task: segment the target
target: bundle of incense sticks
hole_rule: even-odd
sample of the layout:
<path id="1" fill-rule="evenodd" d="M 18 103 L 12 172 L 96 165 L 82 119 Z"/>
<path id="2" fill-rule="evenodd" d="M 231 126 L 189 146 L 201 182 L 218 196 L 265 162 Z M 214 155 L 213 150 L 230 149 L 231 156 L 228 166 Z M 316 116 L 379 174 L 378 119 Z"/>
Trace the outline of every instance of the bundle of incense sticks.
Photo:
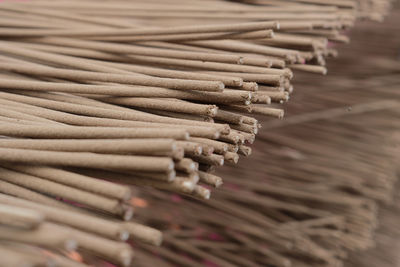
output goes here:
<path id="1" fill-rule="evenodd" d="M 288 116 L 285 120 L 265 122 L 266 130 L 260 133 L 252 158 L 244 159 L 241 168 L 224 168 L 216 174 L 226 177 L 224 187 L 213 195 L 212 201 L 203 203 L 148 190 L 144 197 L 151 200 L 149 205 L 163 214 L 164 222 L 154 219 L 148 210 L 139 211 L 138 217 L 147 223 L 164 226 L 164 246 L 160 248 L 143 246 L 136 261 L 139 266 L 264 266 L 308 266 L 322 267 L 343 266 L 350 267 L 373 266 L 392 267 L 398 263 L 399 214 L 399 186 L 400 102 L 399 98 L 400 66 L 399 59 L 389 57 L 399 48 L 400 36 L 396 36 L 381 46 L 381 42 L 393 34 L 385 28 L 399 30 L 399 16 L 393 15 L 389 22 L 382 25 L 365 24 L 358 28 L 355 41 L 344 52 L 345 59 L 341 58 L 331 66 L 333 75 L 324 80 L 314 80 L 311 75 L 302 75 L 295 81 L 299 84 L 297 94 L 303 101 L 287 103 Z M 357 49 L 364 43 L 362 53 Z M 389 212 L 382 213 L 384 205 Z M 148 256 L 160 255 L 155 259 Z M 360 56 L 368 53 L 368 57 Z M 172 213 L 175 217 L 168 217 Z"/>
<path id="2" fill-rule="evenodd" d="M 261 126 L 255 114 L 283 118 L 284 112 L 280 105 L 288 100 L 293 88 L 291 81 L 294 70 L 326 74 L 325 59 L 337 55 L 331 44 L 347 42 L 349 38 L 343 33 L 359 18 L 381 19 L 390 9 L 390 1 L 376 0 L 372 1 L 352 0 L 329 3 L 322 1 L 242 1 L 234 2 L 218 0 L 162 1 L 56 1 L 36 0 L 17 3 L 10 1 L 0 4 L 0 176 L 0 204 L 4 205 L 4 226 L 0 239 L 11 244 L 1 248 L 16 255 L 27 254 L 24 264 L 35 265 L 36 258 L 68 266 L 68 258 L 76 259 L 75 245 L 85 251 L 84 262 L 93 255 L 122 266 L 130 265 L 133 249 L 125 243 L 128 239 L 152 245 L 160 245 L 162 237 L 158 230 L 131 221 L 134 207 L 146 206 L 146 201 L 134 194 L 149 187 L 168 191 L 203 200 L 209 199 L 211 187 L 218 187 L 224 182 L 211 171 L 225 163 L 236 164 L 240 155 L 250 156 L 251 146 Z M 212 205 L 225 205 L 217 199 Z M 10 212 L 14 206 L 19 213 Z"/>
<path id="3" fill-rule="evenodd" d="M 147 257 L 153 253 L 160 256 L 165 263 L 158 265 L 201 266 L 209 262 L 219 266 L 342 266 L 351 252 L 374 248 L 374 232 L 378 224 L 378 204 L 391 203 L 391 192 L 396 179 L 398 150 L 392 149 L 399 145 L 399 127 L 391 123 L 399 119 L 400 102 L 386 101 L 354 106 L 354 116 L 344 112 L 338 113 L 339 108 L 326 111 L 330 117 L 315 117 L 305 122 L 292 123 L 282 128 L 271 129 L 267 134 L 260 134 L 265 141 L 259 156 L 268 159 L 268 168 L 259 168 L 266 163 L 252 161 L 247 163 L 252 167 L 239 172 L 228 168 L 219 174 L 229 176 L 223 189 L 218 191 L 210 202 L 199 203 L 177 198 L 172 200 L 168 195 L 148 190 L 146 198 L 152 200 L 150 205 L 166 217 L 163 248 L 143 246 L 137 259 L 141 266 L 150 266 L 156 263 Z M 157 223 L 150 212 L 143 211 L 140 217 L 147 223 Z M 166 216 L 166 211 L 181 214 L 172 219 Z M 350 141 L 348 135 L 354 137 Z M 181 208 L 176 208 L 178 202 Z"/>

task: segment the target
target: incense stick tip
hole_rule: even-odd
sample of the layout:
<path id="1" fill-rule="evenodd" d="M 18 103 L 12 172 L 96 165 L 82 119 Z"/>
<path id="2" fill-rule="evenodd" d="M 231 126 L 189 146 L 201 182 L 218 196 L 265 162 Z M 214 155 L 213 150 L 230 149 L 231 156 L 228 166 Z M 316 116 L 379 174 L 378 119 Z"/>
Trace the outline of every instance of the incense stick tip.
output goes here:
<path id="1" fill-rule="evenodd" d="M 134 208 L 131 206 L 127 206 L 125 209 L 123 216 L 123 220 L 126 221 L 130 221 L 128 220 L 132 219 L 134 212 Z"/>
<path id="2" fill-rule="evenodd" d="M 124 249 L 120 251 L 119 254 L 120 264 L 121 262 L 122 266 L 130 266 L 132 259 L 134 255 L 133 256 L 133 251 L 129 249 Z"/>
<path id="3" fill-rule="evenodd" d="M 223 183 L 222 179 L 217 179 L 215 182 L 214 187 L 217 188 L 218 188 L 223 185 Z"/>
<path id="4" fill-rule="evenodd" d="M 128 231 L 124 230 L 122 230 L 118 233 L 118 237 L 121 241 L 125 241 L 128 240 L 130 235 Z"/>
<path id="5" fill-rule="evenodd" d="M 64 248 L 68 251 L 75 251 L 78 247 L 78 242 L 77 244 L 76 240 L 71 239 L 64 241 Z"/>
<path id="6" fill-rule="evenodd" d="M 219 82 L 219 83 L 218 87 L 219 91 L 223 91 L 224 88 L 225 90 L 225 84 L 223 82 Z"/>

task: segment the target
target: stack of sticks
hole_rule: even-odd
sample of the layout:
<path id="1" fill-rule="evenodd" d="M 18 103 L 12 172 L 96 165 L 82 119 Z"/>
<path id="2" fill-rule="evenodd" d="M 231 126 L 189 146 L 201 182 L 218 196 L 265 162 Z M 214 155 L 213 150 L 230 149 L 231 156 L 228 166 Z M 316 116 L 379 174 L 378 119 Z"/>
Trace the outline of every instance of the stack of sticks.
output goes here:
<path id="1" fill-rule="evenodd" d="M 374 232 L 378 224 L 377 204 L 391 203 L 392 189 L 395 182 L 398 157 L 398 150 L 394 149 L 400 142 L 399 128 L 391 122 L 400 119 L 399 102 L 385 101 L 355 106 L 353 116 L 343 111 L 340 115 L 336 109 L 329 110 L 330 118 L 319 117 L 304 122 L 302 116 L 299 121 L 260 135 L 262 149 L 256 155 L 265 159 L 246 162 L 249 167 L 242 171 L 228 168 L 218 174 L 229 177 L 222 189 L 213 195 L 212 202 L 198 203 L 151 190 L 147 190 L 143 197 L 150 200 L 151 210 L 140 211 L 139 218 L 148 224 L 165 226 L 163 247 L 158 248 L 143 246 L 137 260 L 138 266 L 150 266 L 156 263 L 149 255 L 160 255 L 164 263 L 157 266 L 203 266 L 208 263 L 218 266 L 327 266 L 343 266 L 350 252 L 374 248 Z M 151 215 L 155 210 L 164 220 L 163 224 Z M 171 213 L 180 215 L 172 218 L 166 215 Z M 262 168 L 266 160 L 269 168 Z"/>
<path id="2" fill-rule="evenodd" d="M 293 115 L 281 121 L 270 121 L 265 123 L 266 130 L 259 134 L 253 157 L 242 161 L 242 168 L 224 168 L 217 173 L 225 178 L 224 187 L 213 195 L 212 202 L 196 202 L 148 190 L 143 197 L 150 200 L 150 207 L 156 209 L 164 220 L 155 219 L 148 210 L 140 211 L 138 215 L 144 222 L 164 227 L 164 246 L 160 248 L 143 246 L 136 261 L 139 266 L 259 266 L 313 266 L 317 267 L 350 266 L 395 266 L 398 261 L 398 204 L 392 197 L 399 177 L 400 111 L 399 91 L 400 77 L 400 62 L 388 56 L 398 49 L 400 35 L 389 41 L 381 51 L 374 50 L 391 32 L 383 32 L 388 24 L 374 28 L 366 24 L 359 40 L 347 51 L 345 59 L 335 62 L 334 73 L 327 81 L 314 81 L 312 76 L 301 76 L 295 81 L 300 84 L 302 101 L 288 103 L 287 111 Z M 386 224 L 386 228 L 380 234 L 382 247 L 376 247 L 376 227 Z M 386 219 L 378 207 L 388 204 L 388 209 L 395 211 Z M 371 57 L 365 57 L 356 49 L 367 41 L 365 48 Z M 394 29 L 399 29 L 398 16 L 395 24 Z M 159 255 L 155 260 L 148 255 Z M 376 62 L 381 62 L 381 67 L 377 68 Z M 172 213 L 175 217 L 168 217 Z"/>
<path id="3" fill-rule="evenodd" d="M 294 69 L 326 75 L 325 59 L 337 55 L 331 44 L 349 41 L 343 32 L 372 10 L 371 18 L 378 19 L 387 13 L 390 1 L 347 0 L 342 3 L 325 4 L 320 1 L 245 1 L 231 2 L 219 0 L 161 1 L 56 1 L 36 0 L 22 3 L 4 2 L 0 3 L 0 135 L 0 199 L 6 218 L 0 231 L 0 239 L 11 243 L 1 247 L 18 255 L 31 253 L 65 266 L 75 245 L 89 255 L 95 255 L 119 265 L 129 266 L 133 253 L 132 248 L 124 243 L 129 239 L 151 245 L 160 245 L 162 237 L 158 230 L 131 221 L 134 207 L 143 205 L 143 200 L 134 194 L 143 187 L 161 189 L 204 200 L 209 199 L 211 187 L 219 187 L 224 182 L 211 171 L 225 163 L 236 164 L 240 155 L 249 156 L 252 150 L 249 145 L 253 143 L 261 125 L 254 114 L 282 118 L 284 113 L 280 105 L 287 101 L 293 90 L 291 82 Z M 57 236 L 58 228 L 61 234 L 59 239 L 46 239 L 46 235 Z M 35 265 L 34 257 L 27 257 L 25 263 Z M 32 235 L 32 240 L 18 238 L 26 234 Z M 10 212 L 15 207 L 18 214 Z"/>

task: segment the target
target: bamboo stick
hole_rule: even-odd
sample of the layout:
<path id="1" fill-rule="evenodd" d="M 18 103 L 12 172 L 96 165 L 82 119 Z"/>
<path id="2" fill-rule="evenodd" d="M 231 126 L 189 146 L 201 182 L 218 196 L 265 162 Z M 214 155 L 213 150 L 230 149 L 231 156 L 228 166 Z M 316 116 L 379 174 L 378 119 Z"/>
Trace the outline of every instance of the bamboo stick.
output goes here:
<path id="1" fill-rule="evenodd" d="M 41 166 L 29 166 L 14 164 L 9 164 L 1 163 L 1 165 L 6 167 L 7 169 L 11 169 L 16 171 L 35 176 L 59 183 L 71 186 L 79 189 L 98 194 L 123 201 L 126 201 L 130 199 L 132 194 L 131 189 L 126 187 L 104 181 L 94 179 L 88 176 L 80 175 L 76 173 L 69 171 L 49 167 Z"/>
<path id="2" fill-rule="evenodd" d="M 48 138 L 71 139 L 101 139 L 106 138 L 110 139 L 117 138 L 174 138 L 180 140 L 187 140 L 189 136 L 187 132 L 183 130 L 165 129 L 159 128 L 160 131 L 155 131 L 150 128 L 130 128 L 108 127 L 59 126 L 50 126 L 46 125 L 42 126 L 28 125 L 22 125 L 7 123 L 1 123 L 0 133 L 4 135 L 20 137 Z"/>
<path id="3" fill-rule="evenodd" d="M 49 77 L 73 80 L 81 82 L 84 81 L 95 81 L 111 83 L 127 84 L 134 85 L 163 87 L 173 89 L 183 90 L 187 89 L 190 90 L 213 91 L 222 91 L 224 88 L 224 83 L 213 81 L 205 81 L 187 80 L 163 78 L 151 77 L 144 77 L 131 75 L 119 74 L 102 73 L 86 71 L 62 69 L 39 66 L 35 66 L 35 68 L 20 66 L 19 64 L 11 63 L 6 64 L 2 64 L 0 68 L 2 70 L 43 77 Z"/>
<path id="4" fill-rule="evenodd" d="M 4 161 L 17 162 L 21 163 L 42 164 L 82 167 L 108 169 L 118 169 L 134 171 L 151 171 L 168 172 L 174 168 L 174 163 L 170 158 L 164 157 L 129 156 L 112 155 L 81 152 L 63 152 L 31 150 L 25 149 L 4 148 L 0 148 L 0 159 Z"/>
<path id="5" fill-rule="evenodd" d="M 56 247 L 68 250 L 75 250 L 77 243 L 74 238 L 68 230 L 68 228 L 53 224 L 49 223 L 41 223 L 37 229 L 25 231 L 16 229 L 9 227 L 4 226 L 0 226 L 0 236 L 2 240 L 21 242 L 51 247 Z"/>
<path id="6" fill-rule="evenodd" d="M 167 29 L 163 28 L 141 29 L 119 29 L 121 30 L 100 29 L 86 30 L 88 29 L 68 31 L 64 30 L 33 30 L 13 31 L 1 30 L 0 35 L 10 37 L 15 36 L 21 36 L 21 35 L 29 37 L 40 36 L 49 36 L 53 35 L 58 36 L 106 36 L 143 35 L 166 34 L 198 33 L 224 32 L 235 31 L 249 31 L 271 29 L 279 29 L 279 23 L 271 21 L 273 22 L 255 22 L 219 25 L 191 26 L 171 27 Z"/>
<path id="7" fill-rule="evenodd" d="M 127 230 L 119 224 L 111 221 L 80 213 L 63 209 L 61 210 L 54 207 L 28 201 L 14 197 L 0 194 L 0 201 L 1 203 L 13 205 L 38 211 L 46 216 L 46 220 L 49 220 L 59 224 L 69 225 L 67 226 L 75 227 L 84 231 L 96 233 L 109 238 L 119 240 L 127 240 L 129 234 Z"/>
<path id="8" fill-rule="evenodd" d="M 29 209 L 19 208 L 11 205 L 7 205 L 1 204 L 0 207 L 0 220 L 2 225 L 6 225 L 8 226 L 15 227 L 23 229 L 34 229 L 38 227 L 44 220 L 44 219 L 42 214 Z"/>
<path id="9" fill-rule="evenodd" d="M 124 216 L 122 217 L 130 216 L 131 211 L 126 211 L 118 201 L 87 192 L 74 188 L 49 181 L 30 175 L 17 172 L 3 168 L 1 168 L 2 173 L 0 179 L 12 183 L 37 191 L 45 193 L 52 195 L 58 195 L 61 197 L 87 205 L 114 214 Z"/>

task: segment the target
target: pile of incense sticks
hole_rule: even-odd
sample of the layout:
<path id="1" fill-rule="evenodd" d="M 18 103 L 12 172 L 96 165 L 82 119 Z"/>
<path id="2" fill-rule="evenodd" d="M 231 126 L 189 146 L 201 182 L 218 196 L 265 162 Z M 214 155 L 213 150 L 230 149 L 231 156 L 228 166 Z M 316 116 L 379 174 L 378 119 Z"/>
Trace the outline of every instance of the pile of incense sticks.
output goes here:
<path id="1" fill-rule="evenodd" d="M 138 266 L 203 266 L 208 263 L 212 266 L 267 266 L 292 267 L 322 266 L 327 267 L 342 266 L 351 252 L 373 248 L 374 232 L 378 224 L 378 204 L 390 203 L 398 166 L 399 154 L 395 147 L 400 145 L 400 128 L 392 122 L 400 120 L 400 102 L 384 100 L 354 106 L 351 115 L 342 108 L 329 109 L 324 112 L 300 115 L 289 124 L 260 134 L 264 142 L 259 145 L 263 147 L 258 156 L 267 158 L 268 165 L 265 169 L 259 168 L 267 163 L 252 161 L 247 163 L 251 166 L 244 171 L 228 169 L 220 174 L 230 175 L 223 188 L 213 195 L 212 201 L 200 203 L 178 198 L 173 199 L 167 194 L 148 190 L 143 197 L 150 200 L 150 209 L 141 211 L 140 218 L 144 222 L 165 227 L 163 247 L 141 246 L 137 259 Z M 153 212 L 159 214 L 158 218 L 153 217 Z M 172 213 L 181 216 L 167 217 Z M 151 258 L 152 253 L 160 258 Z M 159 222 L 161 216 L 165 223 Z"/>
<path id="2" fill-rule="evenodd" d="M 91 257 L 97 257 L 121 266 L 129 266 L 133 255 L 132 247 L 127 242 L 160 245 L 162 237 L 160 231 L 131 221 L 135 206 L 143 206 L 145 202 L 134 194 L 149 187 L 165 190 L 203 200 L 210 198 L 210 188 L 222 185 L 222 178 L 211 173 L 218 166 L 237 163 L 240 155 L 251 155 L 251 146 L 261 126 L 255 116 L 260 115 L 283 118 L 281 105 L 288 100 L 293 88 L 291 80 L 295 70 L 326 74 L 325 59 L 337 55 L 332 44 L 347 42 L 348 38 L 344 33 L 358 18 L 383 19 L 390 7 L 390 0 L 350 0 L 331 3 L 316 0 L 288 1 L 279 0 L 241 1 L 166 0 L 160 1 L 46 1 L 38 0 L 20 2 L 7 1 L 0 4 L 0 170 L 1 253 L 11 254 L 5 266 L 52 264 L 63 266 L 85 266 Z M 148 210 L 152 217 L 157 219 L 157 213 Z M 85 252 L 83 260 L 76 250 Z M 161 192 L 152 188 L 154 194 Z"/>
<path id="3" fill-rule="evenodd" d="M 355 267 L 394 266 L 398 263 L 399 219 L 399 204 L 400 117 L 399 87 L 400 83 L 400 61 L 392 56 L 399 48 L 400 36 L 392 36 L 392 32 L 399 31 L 400 10 L 397 8 L 397 19 L 395 13 L 384 26 L 365 22 L 357 28 L 351 47 L 341 52 L 341 57 L 329 66 L 332 70 L 331 76 L 315 81 L 311 75 L 299 75 L 296 80 L 299 89 L 295 95 L 303 101 L 292 101 L 286 106 L 288 117 L 284 120 L 268 121 L 259 136 L 252 157 L 241 161 L 242 168 L 225 168 L 217 172 L 224 178 L 224 186 L 214 194 L 211 202 L 197 202 L 149 190 L 142 196 L 149 200 L 149 209 L 139 210 L 137 216 L 144 222 L 165 228 L 163 247 L 140 246 L 135 263 L 139 266 L 259 266 L 328 267 L 338 266 Z M 160 215 L 155 218 L 150 215 L 153 211 Z M 397 199 L 393 197 L 397 186 Z"/>

